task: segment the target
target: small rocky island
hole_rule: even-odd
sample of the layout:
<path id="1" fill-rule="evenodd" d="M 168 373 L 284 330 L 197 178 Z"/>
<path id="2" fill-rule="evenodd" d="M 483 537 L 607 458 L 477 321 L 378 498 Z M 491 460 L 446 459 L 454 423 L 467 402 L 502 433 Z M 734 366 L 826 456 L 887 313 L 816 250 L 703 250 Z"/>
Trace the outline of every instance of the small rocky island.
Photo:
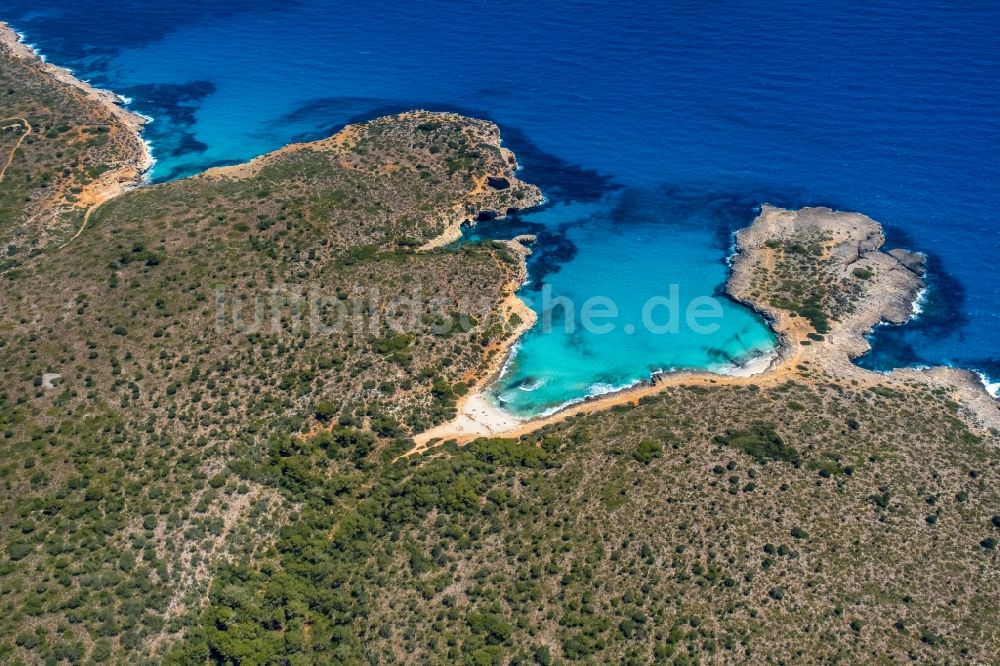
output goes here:
<path id="1" fill-rule="evenodd" d="M 814 342 L 821 352 L 816 358 L 830 358 L 835 350 L 852 359 L 869 349 L 864 337 L 878 323 L 902 324 L 913 316 L 915 303 L 924 287 L 924 256 L 900 248 L 883 252 L 884 236 L 880 225 L 864 215 L 821 208 L 808 208 L 792 211 L 765 205 L 753 225 L 736 233 L 736 254 L 731 263 L 731 274 L 726 285 L 727 293 L 764 314 L 785 337 L 785 350 Z"/>
<path id="2" fill-rule="evenodd" d="M 974 413 L 976 421 L 984 428 L 1000 428 L 1000 405 L 987 394 L 977 376 L 968 371 L 945 367 L 877 373 L 863 369 L 850 362 L 871 349 L 866 337 L 879 324 L 901 325 L 914 317 L 924 288 L 925 256 L 906 249 L 883 250 L 885 238 L 880 224 L 862 214 L 835 211 L 827 208 L 806 208 L 795 211 L 765 205 L 752 226 L 736 233 L 736 252 L 725 291 L 765 315 L 782 338 L 779 359 L 771 371 L 805 364 L 819 377 L 869 385 L 902 386 L 914 382 L 936 386 L 948 385 Z"/>

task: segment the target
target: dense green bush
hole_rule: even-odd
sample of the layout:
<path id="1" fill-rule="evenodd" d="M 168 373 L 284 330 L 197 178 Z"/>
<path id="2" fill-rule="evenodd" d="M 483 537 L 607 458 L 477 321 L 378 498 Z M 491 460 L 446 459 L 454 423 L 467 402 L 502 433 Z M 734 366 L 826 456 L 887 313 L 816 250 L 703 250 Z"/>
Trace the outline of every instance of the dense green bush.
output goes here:
<path id="1" fill-rule="evenodd" d="M 755 422 L 749 429 L 741 431 L 730 431 L 723 435 L 716 436 L 715 441 L 720 444 L 738 449 L 746 453 L 759 462 L 765 462 L 769 460 L 785 461 L 797 465 L 801 462 L 800 456 L 796 450 L 785 442 L 775 429 L 774 424 L 767 422 Z"/>

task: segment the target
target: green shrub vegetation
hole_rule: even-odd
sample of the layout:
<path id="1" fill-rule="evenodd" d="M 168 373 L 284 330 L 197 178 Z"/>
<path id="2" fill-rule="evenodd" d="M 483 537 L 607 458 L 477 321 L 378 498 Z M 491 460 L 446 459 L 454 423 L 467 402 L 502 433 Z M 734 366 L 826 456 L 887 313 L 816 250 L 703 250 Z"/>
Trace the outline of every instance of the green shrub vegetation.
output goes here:
<path id="1" fill-rule="evenodd" d="M 8 271 L 70 237 L 82 222 L 84 210 L 78 197 L 94 180 L 121 165 L 138 162 L 143 150 L 140 139 L 99 102 L 70 85 L 43 73 L 41 60 L 18 58 L 7 47 L 0 47 L 0 168 L 4 168 L 0 190 L 0 272 Z M 156 260 L 151 255 L 143 261 Z"/>
<path id="2" fill-rule="evenodd" d="M 636 408 L 577 418 L 519 440 L 483 439 L 461 448 L 445 445 L 416 458 L 360 466 L 352 444 L 330 445 L 353 431 L 313 440 L 283 439 L 259 466 L 233 471 L 247 481 L 277 487 L 296 510 L 264 558 L 238 557 L 222 568 L 213 582 L 209 607 L 167 656 L 167 663 L 302 661 L 307 663 L 400 662 L 494 663 L 699 661 L 783 658 L 790 643 L 799 659 L 862 659 L 876 647 L 916 658 L 985 655 L 997 629 L 974 600 L 995 594 L 989 582 L 939 575 L 922 563 L 931 554 L 966 572 L 977 572 L 993 551 L 983 533 L 995 495 L 995 455 L 980 444 L 962 444 L 964 425 L 943 418 L 949 401 L 925 392 L 913 392 L 909 405 L 832 385 L 798 398 L 812 410 L 788 410 L 788 394 L 808 390 L 787 384 L 770 390 L 677 388 L 646 399 Z M 949 511 L 947 522 L 914 531 L 913 512 L 926 505 L 926 493 L 957 484 L 968 490 L 972 513 Z M 829 459 L 832 451 L 855 471 L 819 480 L 805 463 Z M 891 497 L 881 508 L 868 501 L 884 479 L 893 479 Z M 712 433 L 720 419 L 736 424 L 724 447 Z M 857 414 L 859 429 L 830 427 L 846 414 Z M 902 613 L 916 630 L 902 633 L 895 626 Z M 950 636 L 947 641 L 924 641 L 921 632 Z M 786 436 L 800 443 L 796 456 L 782 441 Z M 859 570 L 858 561 L 879 565 Z"/>
<path id="3" fill-rule="evenodd" d="M 991 662 L 999 642 L 997 434 L 973 422 L 951 391 L 915 383 L 866 389 L 800 363 L 792 380 L 769 386 L 682 385 L 602 413 L 573 417 L 518 438 L 446 443 L 409 458 L 413 434 L 449 418 L 511 332 L 512 322 L 496 312 L 508 286 L 523 279 L 521 260 L 506 244 L 492 242 L 420 252 L 455 217 L 530 204 L 538 193 L 515 179 L 493 125 L 448 114 L 412 113 L 351 128 L 339 138 L 271 156 L 235 175 L 225 172 L 134 190 L 99 207 L 78 239 L 56 252 L 53 243 L 80 220 L 66 214 L 47 237 L 21 224 L 25 210 L 58 183 L 74 186 L 120 157 L 115 126 L 60 87 L 48 88 L 4 56 L 5 108 L 37 127 L 0 195 L 0 232 L 24 235 L 0 281 L 0 663 L 173 664 L 445 663 L 480 664 L 783 662 Z M 780 257 L 760 293 L 811 320 L 816 333 L 850 309 L 859 280 L 824 273 L 824 237 L 805 237 L 772 247 Z M 45 174 L 61 149 L 83 173 Z M 413 327 L 395 327 L 408 303 L 419 303 Z M 0 155 L 20 137 L 0 135 Z M 480 187 L 502 174 L 508 188 Z"/>
<path id="4" fill-rule="evenodd" d="M 800 461 L 800 457 L 793 447 L 789 446 L 776 431 L 773 423 L 756 422 L 748 430 L 740 431 L 731 431 L 724 435 L 718 435 L 715 439 L 718 443 L 738 449 L 746 453 L 759 462 L 765 462 L 771 460 L 783 461 L 798 465 Z M 802 411 L 801 405 L 790 400 L 788 405 L 797 411 Z"/>
<path id="5" fill-rule="evenodd" d="M 854 311 L 856 298 L 862 293 L 859 281 L 850 281 L 839 274 L 837 265 L 824 258 L 824 248 L 831 244 L 832 239 L 812 230 L 800 232 L 787 240 L 769 240 L 764 244 L 775 253 L 775 265 L 771 270 L 758 269 L 756 290 L 761 299 L 773 307 L 793 313 L 807 319 L 816 333 L 808 336 L 814 341 L 823 341 L 823 335 L 830 331 L 830 323 Z M 855 268 L 853 275 L 863 281 L 875 274 L 866 268 Z"/>

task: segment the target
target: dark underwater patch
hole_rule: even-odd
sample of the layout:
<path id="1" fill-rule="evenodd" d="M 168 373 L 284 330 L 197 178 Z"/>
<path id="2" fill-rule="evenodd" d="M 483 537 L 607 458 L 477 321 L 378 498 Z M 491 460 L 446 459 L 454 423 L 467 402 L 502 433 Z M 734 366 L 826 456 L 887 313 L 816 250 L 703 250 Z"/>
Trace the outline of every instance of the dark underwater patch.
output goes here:
<path id="1" fill-rule="evenodd" d="M 135 106 L 154 118 L 154 122 L 147 125 L 142 134 L 154 145 L 154 155 L 167 156 L 174 159 L 190 155 L 201 155 L 209 147 L 197 138 L 192 130 L 196 124 L 196 114 L 203 100 L 215 93 L 216 85 L 205 79 L 176 84 L 148 84 L 122 89 L 122 93 L 132 98 Z M 166 174 L 159 174 L 155 181 L 162 182 L 196 173 L 208 168 L 205 163 L 191 160 L 191 167 L 176 167 Z"/>
<path id="2" fill-rule="evenodd" d="M 566 160 L 539 147 L 520 129 L 497 119 L 486 109 L 434 102 L 386 100 L 353 96 L 332 96 L 308 100 L 277 119 L 281 122 L 316 126 L 314 130 L 308 130 L 294 137 L 294 141 L 310 141 L 330 136 L 345 125 L 366 122 L 373 119 L 416 109 L 424 109 L 429 111 L 458 113 L 465 116 L 493 121 L 500 126 L 504 144 L 513 151 L 524 168 L 523 179 L 538 186 L 549 200 L 565 202 L 573 201 L 590 202 L 597 201 L 608 193 L 620 190 L 622 186 L 614 181 L 614 177 Z"/>
<path id="3" fill-rule="evenodd" d="M 529 274 L 532 280 L 526 288 L 538 293 L 542 288 L 548 277 L 558 272 L 563 265 L 573 260 L 578 253 L 578 248 L 568 237 L 563 230 L 558 229 L 554 231 L 545 230 L 538 233 L 538 241 L 535 246 L 545 250 L 534 252 L 528 259 Z"/>
<path id="4" fill-rule="evenodd" d="M 32 42 L 39 44 L 43 53 L 58 64 L 73 66 L 85 57 L 114 54 L 125 48 L 139 48 L 162 39 L 168 34 L 188 26 L 211 20 L 217 20 L 245 12 L 258 12 L 272 10 L 287 10 L 291 5 L 300 4 L 295 1 L 257 0 L 253 3 L 207 2 L 200 0 L 175 0 L 169 4 L 169 17 L 163 12 L 149 11 L 149 0 L 106 0 L 72 3 L 62 3 L 57 7 L 47 7 L 45 12 L 38 12 L 40 4 L 37 0 L 8 0 L 4 7 L 5 18 L 19 30 L 27 31 Z"/>
<path id="5" fill-rule="evenodd" d="M 143 107 L 156 112 L 155 119 L 165 115 L 173 125 L 190 126 L 195 123 L 195 115 L 201 102 L 216 91 L 216 85 L 210 80 L 195 80 L 184 83 L 156 84 L 144 84 L 123 89 L 122 93 L 132 98 Z"/>
<path id="6" fill-rule="evenodd" d="M 275 119 L 275 124 L 303 126 L 304 130 L 292 136 L 291 142 L 306 142 L 326 138 L 336 133 L 346 125 L 369 120 L 385 115 L 390 115 L 417 107 L 403 108 L 402 104 L 388 104 L 384 99 L 354 96 L 332 96 L 306 100 L 288 112 Z M 392 111 L 371 116 L 371 109 L 385 109 L 391 107 Z"/>
<path id="7" fill-rule="evenodd" d="M 718 363 L 726 364 L 734 362 L 734 358 L 726 350 L 716 347 L 705 347 L 704 350 L 709 359 Z"/>
<path id="8" fill-rule="evenodd" d="M 902 367 L 939 364 L 948 359 L 930 358 L 919 350 L 931 348 L 945 338 L 962 342 L 968 334 L 969 319 L 965 312 L 966 291 L 963 285 L 946 271 L 939 256 L 932 252 L 927 252 L 927 289 L 919 316 L 899 326 L 878 326 L 868 338 L 873 350 L 854 361 L 861 367 L 881 371 Z M 895 242 L 886 244 L 890 247 L 903 247 L 914 250 L 911 244 L 897 242 L 906 235 L 895 232 L 892 237 Z M 991 365 L 991 360 L 985 359 L 983 365 Z M 985 369 L 979 365 L 971 365 L 976 368 Z"/>
<path id="9" fill-rule="evenodd" d="M 709 223 L 721 249 L 728 248 L 732 234 L 739 229 L 750 226 L 764 203 L 782 207 L 797 208 L 806 205 L 827 205 L 806 200 L 803 192 L 781 192 L 769 187 L 728 189 L 715 185 L 664 183 L 657 185 L 625 188 L 610 215 L 611 224 L 626 226 L 638 219 L 647 224 L 653 222 L 664 226 L 689 228 L 695 222 L 702 224 Z"/>
<path id="10" fill-rule="evenodd" d="M 567 232 L 571 225 L 563 225 L 553 228 L 529 220 L 530 216 L 542 207 L 537 207 L 528 211 L 518 211 L 500 220 L 481 220 L 473 227 L 467 229 L 465 238 L 469 241 L 489 239 L 508 239 L 521 235 L 533 235 L 538 239 L 533 248 L 533 253 L 526 259 L 531 281 L 524 289 L 534 292 L 540 291 L 547 277 L 558 272 L 563 265 L 575 258 L 579 249 L 569 238 Z"/>
<path id="11" fill-rule="evenodd" d="M 500 124 L 504 142 L 517 156 L 520 164 L 524 166 L 524 178 L 541 188 L 542 192 L 550 199 L 565 202 L 575 201 L 584 202 L 593 202 L 599 200 L 609 193 L 621 190 L 623 186 L 615 182 L 613 176 L 601 173 L 594 169 L 571 163 L 556 155 L 543 150 L 533 143 L 523 131 L 518 128 Z"/>

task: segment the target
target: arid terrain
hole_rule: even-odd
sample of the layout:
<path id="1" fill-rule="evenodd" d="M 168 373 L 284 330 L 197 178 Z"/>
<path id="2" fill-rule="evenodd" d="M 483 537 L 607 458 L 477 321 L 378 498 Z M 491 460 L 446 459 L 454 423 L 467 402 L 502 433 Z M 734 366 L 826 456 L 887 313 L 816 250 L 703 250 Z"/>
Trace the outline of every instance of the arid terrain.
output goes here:
<path id="1" fill-rule="evenodd" d="M 874 324 L 905 321 L 923 284 L 923 259 L 905 250 L 884 251 L 880 225 L 860 213 L 766 208 L 738 240 L 727 292 L 765 315 L 781 338 L 780 352 L 768 366 L 734 376 L 678 374 L 526 424 L 462 419 L 533 316 L 514 294 L 526 271 L 522 243 L 492 241 L 454 245 L 463 222 L 501 217 L 542 202 L 540 190 L 520 180 L 496 124 L 452 114 L 415 111 L 349 126 L 323 141 L 293 145 L 244 164 L 161 185 L 140 185 L 147 158 L 136 120 L 113 99 L 44 64 L 6 32 L 0 46 L 5 100 L 0 138 L 0 399 L 0 663 L 237 664 L 420 663 L 995 662 L 1000 638 L 997 543 L 1000 538 L 1000 411 L 975 378 L 958 369 L 905 370 L 881 375 L 854 366 Z"/>

